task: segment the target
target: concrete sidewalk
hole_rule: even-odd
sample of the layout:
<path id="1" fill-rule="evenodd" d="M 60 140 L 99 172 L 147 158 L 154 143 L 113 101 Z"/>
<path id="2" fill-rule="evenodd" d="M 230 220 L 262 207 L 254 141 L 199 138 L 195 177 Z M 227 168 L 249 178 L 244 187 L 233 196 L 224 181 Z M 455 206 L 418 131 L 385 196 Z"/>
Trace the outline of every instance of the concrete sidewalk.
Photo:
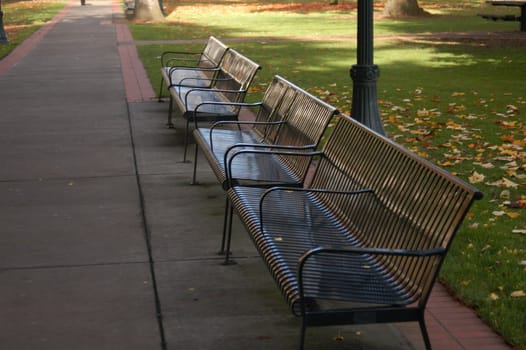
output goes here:
<path id="1" fill-rule="evenodd" d="M 0 62 L 0 221 L 2 225 L 0 240 L 0 349 L 19 350 L 192 349 L 295 349 L 298 340 L 299 322 L 289 312 L 270 276 L 239 224 L 235 227 L 233 242 L 237 265 L 223 266 L 218 255 L 223 216 L 224 194 L 205 163 L 199 164 L 199 186 L 189 186 L 193 164 L 182 163 L 182 138 L 179 132 L 164 128 L 167 106 L 153 101 L 153 93 L 138 58 L 117 0 L 88 0 L 85 7 L 74 1 L 24 46 Z M 472 312 L 455 303 L 439 285 L 429 305 L 428 324 L 434 349 L 507 349 L 502 340 L 480 322 Z M 391 325 L 308 329 L 305 349 L 423 349 L 418 326 L 409 324 L 404 326 Z"/>

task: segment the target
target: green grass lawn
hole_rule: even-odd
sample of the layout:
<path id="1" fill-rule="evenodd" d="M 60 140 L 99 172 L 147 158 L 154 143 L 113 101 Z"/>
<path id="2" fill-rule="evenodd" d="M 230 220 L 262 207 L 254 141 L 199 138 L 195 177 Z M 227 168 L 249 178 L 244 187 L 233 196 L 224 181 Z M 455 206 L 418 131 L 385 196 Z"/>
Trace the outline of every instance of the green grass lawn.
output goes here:
<path id="1" fill-rule="evenodd" d="M 31 1 L 25 1 L 3 0 L 2 5 L 4 29 L 9 41 L 9 45 L 0 45 L 0 59 L 8 54 L 18 45 L 41 27 L 63 8 L 67 4 L 63 1 L 53 0 Z"/>
<path id="2" fill-rule="evenodd" d="M 475 205 L 458 234 L 440 277 L 446 286 L 518 349 L 526 349 L 526 128 L 524 112 L 526 108 L 526 46 L 506 41 L 410 39 L 406 34 L 502 31 L 506 32 L 518 30 L 518 22 L 492 22 L 476 17 L 477 13 L 515 13 L 513 9 L 490 8 L 478 1 L 419 3 L 434 16 L 428 18 L 396 20 L 381 18 L 379 11 L 375 23 L 375 63 L 380 66 L 381 73 L 377 84 L 380 109 L 388 136 L 481 189 L 486 197 Z M 177 3 L 167 23 L 157 24 L 130 24 L 134 37 L 142 40 L 165 39 L 201 39 L 200 43 L 173 45 L 140 45 L 138 49 L 154 87 L 159 87 L 159 54 L 167 49 L 200 50 L 203 40 L 212 35 L 219 37 L 263 66 L 257 77 L 249 100 L 257 100 L 274 74 L 279 74 L 332 103 L 346 113 L 350 111 L 352 88 L 349 69 L 356 61 L 356 13 L 351 3 L 345 2 L 342 8 L 322 6 L 296 6 L 292 3 L 266 2 L 259 5 L 252 1 L 245 3 L 229 2 L 224 9 L 217 3 Z M 243 42 L 229 42 L 228 38 L 246 38 Z"/>

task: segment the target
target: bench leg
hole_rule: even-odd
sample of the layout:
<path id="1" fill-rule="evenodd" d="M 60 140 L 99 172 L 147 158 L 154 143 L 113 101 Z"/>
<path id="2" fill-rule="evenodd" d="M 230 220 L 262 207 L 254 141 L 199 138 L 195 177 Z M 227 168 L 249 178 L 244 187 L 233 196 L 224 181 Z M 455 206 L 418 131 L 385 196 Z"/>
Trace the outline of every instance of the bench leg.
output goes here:
<path id="1" fill-rule="evenodd" d="M 194 160 L 193 175 L 191 184 L 194 185 L 196 185 L 197 184 L 196 179 L 197 163 L 198 157 L 198 148 L 199 148 L 197 144 L 195 145 Z"/>
<path id="2" fill-rule="evenodd" d="M 229 265 L 235 263 L 230 259 L 231 251 L 230 252 L 231 245 L 232 222 L 233 212 L 233 208 L 230 202 L 228 196 L 226 199 L 225 212 L 225 216 L 222 242 L 220 252 L 225 255 L 224 265 Z"/>
<path id="3" fill-rule="evenodd" d="M 189 140 L 189 126 L 190 122 L 188 118 L 186 122 L 186 123 L 184 139 L 184 149 L 183 162 L 186 163 L 187 161 L 187 151 Z"/>
<path id="4" fill-rule="evenodd" d="M 163 102 L 162 99 L 163 84 L 163 79 L 161 78 L 160 86 L 158 96 L 158 102 Z"/>
<path id="5" fill-rule="evenodd" d="M 419 323 L 422 335 L 426 349 L 427 350 L 432 350 L 432 349 L 429 337 L 425 323 L 425 321 L 423 312 L 422 310 L 422 314 L 419 320 Z"/>
<path id="6" fill-rule="evenodd" d="M 174 128 L 174 125 L 172 121 L 173 105 L 173 98 L 170 94 L 170 97 L 168 111 L 168 117 L 167 124 L 166 124 L 168 128 Z"/>
<path id="7" fill-rule="evenodd" d="M 302 319 L 300 333 L 299 346 L 299 350 L 303 350 L 304 348 L 305 337 L 306 331 L 306 326 L 304 321 L 302 317 Z"/>
<path id="8" fill-rule="evenodd" d="M 230 203 L 228 196 L 226 196 L 225 207 L 224 217 L 223 228 L 221 246 L 219 252 L 217 253 L 221 255 L 225 254 L 225 248 L 227 232 L 227 228 L 229 220 L 228 219 L 229 215 Z"/>

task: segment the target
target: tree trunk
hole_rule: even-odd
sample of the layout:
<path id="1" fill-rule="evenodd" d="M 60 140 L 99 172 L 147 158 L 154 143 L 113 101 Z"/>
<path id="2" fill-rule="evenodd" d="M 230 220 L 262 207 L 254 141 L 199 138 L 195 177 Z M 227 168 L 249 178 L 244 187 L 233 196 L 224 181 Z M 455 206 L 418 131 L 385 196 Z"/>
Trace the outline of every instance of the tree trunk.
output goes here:
<path id="1" fill-rule="evenodd" d="M 430 14 L 418 6 L 417 0 L 386 0 L 384 11 L 384 15 L 390 17 L 397 18 L 411 16 L 426 16 Z"/>
<path id="2" fill-rule="evenodd" d="M 164 21 L 164 15 L 161 9 L 160 5 L 159 0 L 135 0 L 136 4 L 134 19 L 142 21 Z"/>

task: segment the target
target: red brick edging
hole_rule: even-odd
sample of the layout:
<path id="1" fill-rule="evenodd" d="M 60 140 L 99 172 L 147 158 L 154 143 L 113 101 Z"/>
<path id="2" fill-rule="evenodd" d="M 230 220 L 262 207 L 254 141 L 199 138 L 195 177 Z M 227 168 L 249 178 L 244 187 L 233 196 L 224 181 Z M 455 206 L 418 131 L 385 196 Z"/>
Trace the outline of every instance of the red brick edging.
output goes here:
<path id="1" fill-rule="evenodd" d="M 12 52 L 2 59 L 0 61 L 0 75 L 4 74 L 7 71 L 26 55 L 33 47 L 39 43 L 48 32 L 52 29 L 54 25 L 61 21 L 70 10 L 74 3 L 73 1 L 69 1 L 63 9 L 56 14 L 53 18 L 15 48 Z"/>

